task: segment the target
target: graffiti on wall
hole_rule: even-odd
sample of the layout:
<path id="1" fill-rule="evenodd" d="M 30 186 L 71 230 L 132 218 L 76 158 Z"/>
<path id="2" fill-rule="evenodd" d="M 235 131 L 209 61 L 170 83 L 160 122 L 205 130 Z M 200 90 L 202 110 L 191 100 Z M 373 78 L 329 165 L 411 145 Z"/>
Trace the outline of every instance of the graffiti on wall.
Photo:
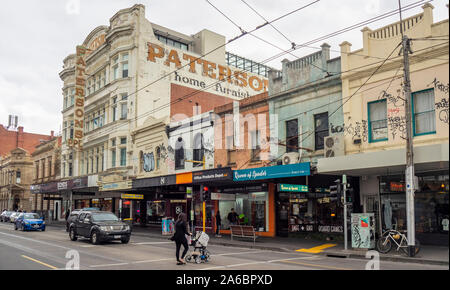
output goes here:
<path id="1" fill-rule="evenodd" d="M 438 116 L 439 116 L 439 120 L 447 124 L 449 124 L 449 102 L 447 99 L 443 98 L 442 97 L 441 101 L 435 104 L 437 110 L 439 111 Z"/>
<path id="2" fill-rule="evenodd" d="M 449 86 L 448 82 L 447 85 L 444 84 L 436 78 L 427 86 L 433 85 L 435 89 L 436 89 L 446 94 L 450 93 L 449 92 Z"/>
<path id="3" fill-rule="evenodd" d="M 399 95 L 403 94 L 402 93 L 401 89 L 397 91 L 397 96 L 393 96 L 393 95 L 384 90 L 383 90 L 379 96 L 378 98 L 379 100 L 386 99 L 388 104 L 390 104 L 396 108 L 404 107 L 405 103 L 405 99 Z"/>
<path id="4" fill-rule="evenodd" d="M 364 142 L 368 142 L 368 124 L 367 120 L 361 120 L 361 122 L 358 121 L 354 123 L 355 124 L 351 123 L 347 126 L 344 126 L 344 134 L 352 136 L 352 140 L 360 139 Z"/>

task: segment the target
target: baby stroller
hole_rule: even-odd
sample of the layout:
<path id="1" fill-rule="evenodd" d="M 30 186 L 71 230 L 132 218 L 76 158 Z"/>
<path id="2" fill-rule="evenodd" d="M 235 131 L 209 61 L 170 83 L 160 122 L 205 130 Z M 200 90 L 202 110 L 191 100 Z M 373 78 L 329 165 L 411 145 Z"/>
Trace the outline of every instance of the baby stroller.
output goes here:
<path id="1" fill-rule="evenodd" d="M 204 263 L 209 261 L 210 259 L 210 253 L 206 248 L 209 240 L 209 236 L 204 232 L 199 231 L 195 235 L 192 240 L 191 245 L 192 246 L 194 247 L 194 251 L 186 256 L 186 261 L 199 264 L 203 262 Z"/>

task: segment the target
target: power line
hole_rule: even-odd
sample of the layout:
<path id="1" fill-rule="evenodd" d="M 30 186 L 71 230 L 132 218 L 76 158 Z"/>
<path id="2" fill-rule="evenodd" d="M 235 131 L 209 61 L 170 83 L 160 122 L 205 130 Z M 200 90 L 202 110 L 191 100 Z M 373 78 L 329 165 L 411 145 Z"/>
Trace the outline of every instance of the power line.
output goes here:
<path id="1" fill-rule="evenodd" d="M 207 88 L 189 94 L 165 105 L 163 105 L 150 111 L 139 116 L 135 117 L 135 120 L 141 118 L 165 108 L 166 107 L 183 100 L 183 99 L 188 98 L 215 85 L 213 84 Z M 190 65 L 190 63 L 188 63 L 188 64 L 176 70 L 149 84 L 141 88 L 135 92 L 128 95 L 129 96 L 130 96 L 147 87 L 152 84 L 177 71 L 188 65 Z M 104 134 L 106 134 L 112 131 L 117 129 L 121 126 L 128 125 L 128 123 L 123 124 L 110 129 L 109 131 L 104 132 Z M 270 22 L 269 23 L 269 24 L 286 16 L 291 14 L 293 13 L 288 13 Z M 196 59 L 197 60 L 218 49 L 219 48 L 223 47 L 223 45 L 208 53 Z M 258 26 L 254 31 L 264 26 L 265 25 L 261 26 Z M 405 10 L 411 9 L 415 7 L 408 7 L 410 8 L 405 8 Z M 303 7 L 306 7 L 316 2 L 313 2 L 308 5 Z M 271 58 L 268 59 L 263 62 L 268 62 Z M 295 10 L 293 11 L 297 11 L 302 8 L 298 8 L 300 9 Z M 380 20 L 378 16 L 376 20 Z M 240 38 L 242 35 L 234 39 Z M 229 43 L 234 40 L 231 40 L 227 43 Z M 219 81 L 215 84 L 219 83 L 222 81 Z M 388 15 L 387 17 L 391 16 L 392 15 Z M 385 14 L 382 15 L 386 15 L 386 12 Z M 299 46 L 300 47 L 304 45 Z M 424 1 L 419 1 L 422 2 Z M 396 11 L 398 10 L 393 10 Z M 230 79 L 232 78 L 227 78 Z"/>

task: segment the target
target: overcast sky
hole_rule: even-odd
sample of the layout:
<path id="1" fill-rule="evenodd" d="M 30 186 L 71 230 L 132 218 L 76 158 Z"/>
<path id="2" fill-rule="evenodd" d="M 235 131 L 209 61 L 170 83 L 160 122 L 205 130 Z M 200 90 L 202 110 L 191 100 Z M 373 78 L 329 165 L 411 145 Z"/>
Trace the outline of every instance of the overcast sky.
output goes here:
<path id="1" fill-rule="evenodd" d="M 7 126 L 9 114 L 19 115 L 19 124 L 28 132 L 49 134 L 52 129 L 57 133 L 61 130 L 62 115 L 61 111 L 63 99 L 61 89 L 63 84 L 59 77 L 64 58 L 74 52 L 75 46 L 82 43 L 89 33 L 99 25 L 109 25 L 109 19 L 119 10 L 139 3 L 146 5 L 146 17 L 152 22 L 188 35 L 194 34 L 203 29 L 208 29 L 226 36 L 228 41 L 241 33 L 238 29 L 204 0 L 143 0 L 139 2 L 126 0 L 23 0 L 21 1 L 2 1 L 0 11 L 0 115 L 0 124 Z M 398 0 L 322 0 L 314 4 L 274 23 L 275 27 L 296 44 L 301 44 L 319 37 L 398 8 Z M 252 30 L 265 22 L 240 0 L 208 0 L 246 31 Z M 261 62 L 279 53 L 278 49 L 247 35 L 227 46 L 227 51 Z M 314 1 L 310 0 L 244 0 L 269 21 Z M 326 40 L 332 46 L 331 50 L 339 50 L 339 44 L 345 41 L 351 42 L 353 51 L 362 47 L 362 38 L 360 29 L 356 29 Z M 290 48 L 290 43 L 269 25 L 254 33 L 258 36 L 284 49 Z M 447 0 L 434 0 L 434 21 L 448 19 Z M 398 15 L 370 24 L 369 28 L 374 29 L 399 20 Z M 282 58 L 294 59 L 287 55 L 266 64 L 279 69 Z M 300 57 L 318 50 L 301 48 L 294 54 Z M 405 12 L 403 18 L 423 12 L 420 7 Z M 419 0 L 402 0 L 403 7 Z M 332 58 L 340 55 L 336 52 L 332 52 Z M 321 42 L 312 45 L 319 47 Z"/>

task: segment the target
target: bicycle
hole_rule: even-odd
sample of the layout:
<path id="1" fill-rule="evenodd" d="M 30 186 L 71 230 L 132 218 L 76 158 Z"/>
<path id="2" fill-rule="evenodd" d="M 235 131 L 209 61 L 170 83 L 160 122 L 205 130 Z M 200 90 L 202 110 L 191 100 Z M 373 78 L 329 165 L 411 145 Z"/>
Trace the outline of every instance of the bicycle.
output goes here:
<path id="1" fill-rule="evenodd" d="M 397 247 L 397 253 L 400 249 L 407 255 L 409 255 L 408 248 L 407 238 L 405 234 L 399 231 L 395 230 L 386 230 L 382 235 L 377 241 L 376 246 L 378 252 L 382 253 L 386 253 L 390 252 L 393 246 L 394 242 Z M 415 238 L 415 255 L 419 254 L 420 249 L 420 245 L 419 241 Z"/>

